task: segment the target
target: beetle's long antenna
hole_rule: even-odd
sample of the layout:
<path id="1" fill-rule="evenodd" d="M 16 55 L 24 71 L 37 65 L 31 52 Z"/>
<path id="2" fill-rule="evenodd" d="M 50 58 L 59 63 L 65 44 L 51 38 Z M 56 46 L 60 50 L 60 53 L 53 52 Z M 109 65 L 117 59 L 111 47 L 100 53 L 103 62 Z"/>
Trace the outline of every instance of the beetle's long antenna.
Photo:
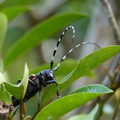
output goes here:
<path id="1" fill-rule="evenodd" d="M 68 29 L 72 29 L 73 30 L 73 34 L 71 44 L 73 42 L 75 35 L 75 30 L 73 26 L 68 26 L 62 33 L 59 39 L 58 40 L 54 50 L 53 53 L 50 63 L 50 71 L 52 68 L 54 63 L 54 59 L 59 45 L 63 37 L 67 31 Z"/>
<path id="2" fill-rule="evenodd" d="M 53 70 L 54 71 L 55 71 L 59 68 L 60 64 L 64 61 L 69 54 L 77 48 L 83 45 L 88 44 L 92 44 L 96 46 L 100 49 L 101 49 L 96 43 L 90 42 L 83 42 L 83 43 L 76 45 L 74 48 L 70 49 L 66 55 L 64 55 L 58 64 Z"/>

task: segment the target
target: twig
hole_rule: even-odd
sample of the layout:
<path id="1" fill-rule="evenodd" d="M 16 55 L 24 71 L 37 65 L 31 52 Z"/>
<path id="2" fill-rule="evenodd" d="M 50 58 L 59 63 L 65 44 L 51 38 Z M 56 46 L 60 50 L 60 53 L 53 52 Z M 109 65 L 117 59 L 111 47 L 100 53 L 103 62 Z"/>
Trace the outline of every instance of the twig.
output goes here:
<path id="1" fill-rule="evenodd" d="M 118 27 L 117 23 L 113 14 L 113 12 L 109 3 L 108 0 L 101 0 L 102 3 L 105 7 L 106 8 L 109 21 L 112 28 L 113 33 L 115 40 L 118 45 L 120 45 L 120 31 Z M 97 112 L 100 112 L 96 114 L 95 119 L 96 120 L 97 120 L 101 117 L 103 108 L 104 105 L 111 96 L 113 94 L 108 94 L 108 95 L 101 97 L 99 107 L 99 111 Z M 113 81 L 117 76 L 118 71 L 116 71 L 114 72 L 114 76 L 111 76 L 107 70 L 105 69 L 106 72 L 111 80 L 112 83 Z M 112 89 L 114 91 L 118 90 L 116 89 L 120 87 L 119 86 L 117 83 L 115 86 L 112 84 L 110 85 L 110 89 Z M 114 115 L 112 120 L 113 120 L 116 115 L 116 111 L 115 111 Z M 116 106 L 116 110 L 118 109 Z M 118 102 L 117 104 L 119 104 Z M 118 62 L 117 63 L 118 65 Z"/>
<path id="2" fill-rule="evenodd" d="M 104 69 L 108 76 L 110 80 L 110 85 L 108 85 L 110 89 L 112 89 L 114 92 L 120 87 L 118 83 L 117 85 L 115 82 L 115 80 L 120 70 L 120 63 L 119 63 L 114 72 L 114 74 L 115 75 L 111 76 L 108 70 L 106 70 L 108 69 L 104 67 Z M 111 94 L 104 95 L 100 97 L 99 102 L 100 100 L 99 107 L 97 114 L 95 116 L 94 120 L 97 120 L 101 117 L 104 105 L 108 100 L 111 96 L 112 94 L 113 96 L 112 92 Z M 115 110 L 113 116 L 111 120 L 114 120 L 115 116 L 116 118 L 117 111 L 119 107 L 118 107 L 120 103 L 120 96 L 119 99 L 116 105 Z"/>
<path id="3" fill-rule="evenodd" d="M 116 104 L 116 106 L 114 111 L 113 116 L 111 120 L 115 120 L 117 114 L 118 108 L 119 110 L 120 100 L 120 95 L 119 98 Z"/>
<path id="4" fill-rule="evenodd" d="M 101 1 L 105 7 L 108 13 L 108 17 L 110 24 L 112 28 L 114 37 L 117 44 L 120 45 L 120 31 L 118 27 L 117 23 L 113 14 L 113 12 L 109 2 L 107 1 L 109 0 L 101 0 Z"/>
<path id="5" fill-rule="evenodd" d="M 113 84 L 114 80 L 113 76 L 111 76 L 107 68 L 105 67 L 103 67 L 104 70 L 109 78 L 110 82 L 110 83 L 109 87 L 110 86 Z"/>
<path id="6" fill-rule="evenodd" d="M 25 104 L 24 106 L 23 100 L 20 100 L 20 120 L 23 120 L 24 116 L 26 112 Z"/>

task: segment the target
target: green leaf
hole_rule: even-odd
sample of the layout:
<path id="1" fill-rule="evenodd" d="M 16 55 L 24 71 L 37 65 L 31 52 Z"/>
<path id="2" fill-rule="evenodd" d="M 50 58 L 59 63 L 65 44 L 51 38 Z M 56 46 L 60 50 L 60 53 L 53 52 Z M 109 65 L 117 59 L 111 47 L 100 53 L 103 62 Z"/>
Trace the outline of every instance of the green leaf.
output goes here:
<path id="1" fill-rule="evenodd" d="M 79 78 L 86 74 L 104 62 L 116 54 L 120 52 L 120 46 L 109 46 L 111 47 L 106 47 L 96 51 L 90 54 L 83 58 L 79 61 L 79 65 L 70 73 L 60 82 L 59 86 L 59 90 L 61 90 L 65 88 L 71 84 Z M 55 85 L 50 85 L 52 86 L 48 87 L 43 96 L 41 102 L 41 106 L 43 105 L 51 98 L 56 94 Z"/>
<path id="2" fill-rule="evenodd" d="M 7 28 L 7 17 L 2 13 L 0 13 L 0 54 L 1 52 L 3 45 L 2 47 L 4 40 Z"/>
<path id="3" fill-rule="evenodd" d="M 15 85 L 5 82 L 4 83 L 6 90 L 12 95 L 19 100 L 23 99 L 25 95 L 27 87 L 28 81 L 28 69 L 26 64 L 25 66 L 24 75 L 21 83 L 17 85 Z"/>
<path id="4" fill-rule="evenodd" d="M 96 105 L 92 111 L 87 115 L 88 114 L 82 114 L 73 116 L 68 119 L 69 120 L 94 120 L 95 115 L 98 109 L 98 105 Z"/>
<path id="5" fill-rule="evenodd" d="M 35 27 L 30 30 L 16 42 L 8 52 L 5 57 L 5 67 L 6 67 L 21 55 L 34 47 L 40 43 L 44 40 L 50 37 L 56 32 L 67 25 L 74 21 L 79 19 L 85 17 L 85 16 L 78 13 L 67 13 L 65 14 L 60 14 L 52 17 L 45 21 L 41 23 L 36 25 Z"/>
<path id="6" fill-rule="evenodd" d="M 1 10 L 1 12 L 2 12 L 7 16 L 8 20 L 9 21 L 10 21 L 18 15 L 31 9 L 27 8 L 29 7 L 23 6 L 11 6 L 13 7 L 8 7 Z"/>
<path id="7" fill-rule="evenodd" d="M 6 82 L 6 80 L 3 74 L 0 72 L 0 84 L 4 82 Z"/>
<path id="8" fill-rule="evenodd" d="M 97 112 L 98 112 L 98 107 L 99 109 L 98 103 L 91 112 L 87 115 L 85 120 L 94 120 L 94 118 Z"/>
<path id="9" fill-rule="evenodd" d="M 12 102 L 10 95 L 8 92 L 9 91 L 5 91 L 7 90 L 5 89 L 3 84 L 0 84 L 0 101 L 3 101 L 7 103 L 5 104 L 11 104 Z"/>
<path id="10" fill-rule="evenodd" d="M 2 72 L 4 68 L 4 66 L 2 58 L 0 58 L 0 71 Z"/>
<path id="11" fill-rule="evenodd" d="M 85 114 L 79 114 L 81 115 L 76 115 L 69 118 L 68 120 L 85 120 L 87 115 Z M 89 118 L 89 120 L 90 120 L 90 119 Z"/>
<path id="12" fill-rule="evenodd" d="M 10 95 L 8 92 L 8 90 L 7 92 L 4 86 L 5 85 L 1 83 L 6 82 L 6 80 L 3 74 L 0 72 L 0 101 L 3 101 L 7 103 L 7 104 L 11 104 L 12 103 Z"/>
<path id="13" fill-rule="evenodd" d="M 23 90 L 24 89 L 23 86 L 18 85 L 14 85 L 10 83 L 6 82 L 4 82 L 5 87 L 8 92 L 12 95 L 19 100 L 22 98 Z"/>
<path id="14" fill-rule="evenodd" d="M 2 4 L 0 4 L 0 9 L 5 8 L 12 6 L 24 5 L 28 4 L 32 4 L 38 1 L 41 1 L 39 0 L 4 0 Z"/>
<path id="15" fill-rule="evenodd" d="M 86 77 L 90 78 L 95 79 L 97 78 L 96 74 L 92 71 L 90 71 L 90 72 L 86 74 Z"/>
<path id="16" fill-rule="evenodd" d="M 22 100 L 23 99 L 26 93 L 27 88 L 28 84 L 28 77 L 29 71 L 27 65 L 28 64 L 25 64 L 24 73 L 24 74 L 21 84 L 24 88 L 22 96 Z"/>
<path id="17" fill-rule="evenodd" d="M 71 92 L 71 94 L 80 93 L 84 93 L 88 92 L 95 93 L 106 93 L 113 92 L 113 91 L 106 87 L 104 86 L 103 88 L 103 85 L 97 84 L 90 84 L 92 85 L 87 85 L 75 90 L 76 91 Z"/>
<path id="18" fill-rule="evenodd" d="M 78 89 L 76 94 L 71 94 L 69 95 L 56 100 L 45 107 L 41 110 L 42 111 L 38 113 L 34 120 L 45 120 L 49 119 L 54 120 L 63 115 L 78 107 L 95 98 L 103 94 L 110 93 L 113 91 L 104 86 L 96 84 L 97 85 L 90 85 L 80 88 L 79 87 L 79 91 L 78 93 Z"/>

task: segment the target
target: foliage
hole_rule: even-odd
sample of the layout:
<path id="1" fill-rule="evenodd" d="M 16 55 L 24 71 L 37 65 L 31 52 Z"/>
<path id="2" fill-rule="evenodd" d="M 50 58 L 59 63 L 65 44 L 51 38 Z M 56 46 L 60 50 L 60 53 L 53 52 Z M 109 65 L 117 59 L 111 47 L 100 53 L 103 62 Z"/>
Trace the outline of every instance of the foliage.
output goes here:
<path id="1" fill-rule="evenodd" d="M 28 69 L 26 64 L 25 66 L 24 75 L 21 83 L 17 85 L 12 84 L 12 83 L 9 79 L 9 72 L 6 76 L 6 74 L 8 71 L 10 65 L 12 66 L 22 55 L 27 53 L 38 45 L 40 44 L 48 38 L 52 37 L 52 36 L 67 25 L 69 25 L 73 22 L 77 21 L 87 16 L 78 12 L 71 12 L 58 14 L 48 18 L 42 22 L 39 23 L 34 26 L 30 29 L 25 32 L 21 37 L 17 39 L 13 45 L 6 51 L 8 52 L 4 54 L 3 50 L 5 45 L 5 43 L 4 45 L 6 35 L 7 27 L 12 20 L 18 15 L 32 10 L 30 6 L 26 6 L 26 4 L 32 4 L 38 0 L 33 1 L 33 0 L 27 1 L 29 0 L 25 0 L 21 2 L 20 0 L 16 0 L 16 2 L 13 0 L 10 2 L 6 0 L 3 4 L 0 5 L 1 7 L 0 12 L 0 68 L 1 72 L 0 73 L 0 101 L 4 101 L 8 104 L 12 104 L 11 96 L 9 95 L 12 95 L 22 102 L 23 99 L 27 88 L 28 80 Z M 46 105 L 56 93 L 55 86 L 54 84 L 46 88 L 41 99 L 41 105 L 36 112 L 32 117 L 32 119 L 37 120 L 42 120 L 47 119 L 54 120 L 73 110 L 78 107 L 99 96 L 102 95 L 108 94 L 113 92 L 112 90 L 102 85 L 98 84 L 93 84 L 85 86 L 82 87 L 59 99 L 55 100 L 49 104 L 47 105 Z M 64 74 L 64 78 L 58 82 L 59 90 L 61 91 L 66 88 L 78 79 L 83 76 L 91 72 L 91 70 L 92 70 L 100 65 L 115 55 L 120 52 L 120 46 L 115 45 L 117 46 L 110 46 L 103 48 L 100 49 L 90 54 L 79 60 L 79 63 L 75 60 L 66 60 L 63 64 L 63 66 L 58 70 L 60 71 L 56 71 L 56 76 L 61 78 Z M 76 118 L 73 117 L 74 120 L 80 119 L 81 117 L 82 116 L 84 120 L 93 119 L 95 115 L 98 108 L 97 106 L 89 115 L 78 115 Z M 35 73 L 41 70 L 43 70 L 49 68 L 49 64 L 44 64 L 30 71 L 30 73 Z M 72 120 L 72 118 L 68 119 Z M 22 112 L 19 113 L 22 114 Z M 11 70 L 14 71 L 16 70 Z"/>
<path id="2" fill-rule="evenodd" d="M 75 91 L 74 90 L 71 94 L 61 98 L 57 100 L 56 100 L 48 105 L 43 109 L 41 111 L 35 118 L 35 120 L 42 119 L 42 120 L 50 118 L 53 120 L 54 120 L 59 117 L 72 110 L 79 106 L 81 106 L 83 104 L 100 95 L 112 92 L 111 90 L 101 85 L 93 84 L 95 85 L 91 85 L 85 86 L 80 88 Z M 50 110 L 51 108 L 51 112 Z"/>

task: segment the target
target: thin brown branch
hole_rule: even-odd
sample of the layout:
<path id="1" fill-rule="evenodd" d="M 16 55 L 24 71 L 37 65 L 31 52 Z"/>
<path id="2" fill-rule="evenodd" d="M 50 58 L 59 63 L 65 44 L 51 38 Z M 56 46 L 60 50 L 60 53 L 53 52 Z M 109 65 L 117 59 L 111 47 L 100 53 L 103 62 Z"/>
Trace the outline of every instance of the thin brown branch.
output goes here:
<path id="1" fill-rule="evenodd" d="M 23 100 L 20 100 L 20 120 L 23 120 L 24 116 L 26 112 L 25 104 L 24 106 Z"/>
<path id="2" fill-rule="evenodd" d="M 109 4 L 108 0 L 101 0 L 102 3 L 105 7 L 106 8 L 108 17 L 110 24 L 111 27 L 113 32 L 114 38 L 117 44 L 120 45 L 120 31 L 118 27 L 117 23 L 113 14 L 113 13 L 110 3 Z M 97 115 L 96 113 L 95 120 L 98 120 L 101 116 L 102 115 L 103 107 L 104 105 L 113 94 L 113 93 L 105 95 L 104 94 L 101 98 L 100 96 L 101 99 L 100 100 L 99 110 Z M 115 82 L 115 80 L 117 76 L 119 69 L 119 67 L 117 67 L 114 71 L 114 75 L 112 76 L 110 75 L 107 69 L 105 69 L 105 73 L 106 72 L 108 76 L 111 81 L 111 82 Z M 116 91 L 119 87 L 119 85 L 117 84 L 112 83 L 114 84 L 112 84 L 108 87 L 114 91 Z M 113 116 L 114 119 L 116 115 L 116 112 L 118 108 L 116 106 L 116 110 Z M 117 62 L 116 62 L 117 64 L 119 63 Z M 118 58 L 117 61 L 119 60 Z M 119 104 L 118 102 L 117 105 Z"/>
<path id="3" fill-rule="evenodd" d="M 110 24 L 112 28 L 114 37 L 117 44 L 120 45 L 120 30 L 119 29 L 115 18 L 110 4 L 108 1 L 109 0 L 101 0 L 101 1 L 105 7 L 108 13 L 107 13 Z"/>
<path id="4" fill-rule="evenodd" d="M 110 82 L 110 86 L 112 84 L 114 80 L 112 76 L 110 74 L 107 68 L 105 67 L 103 67 L 104 70 L 109 78 Z"/>
<path id="5" fill-rule="evenodd" d="M 104 105 L 114 93 L 120 86 L 119 84 L 115 83 L 115 78 L 116 80 L 117 75 L 120 71 L 120 62 L 117 67 L 116 65 L 116 67 L 114 73 L 113 77 L 109 72 L 108 69 L 104 67 L 104 69 L 109 78 L 111 83 L 109 83 L 111 84 L 106 86 L 109 86 L 110 89 L 113 90 L 113 93 L 107 94 L 108 95 L 103 95 L 99 98 L 101 99 L 96 99 L 96 101 L 94 101 L 93 105 L 96 105 L 94 104 L 99 103 L 99 108 L 97 114 L 96 114 L 94 119 L 97 120 L 100 118 L 103 112 L 103 109 Z M 115 116 L 116 118 L 117 111 L 119 107 L 118 107 L 120 103 L 120 96 L 117 104 L 116 102 L 115 112 L 114 110 L 113 118 L 110 120 L 114 120 Z"/>
<path id="6" fill-rule="evenodd" d="M 120 95 L 119 98 L 116 104 L 114 111 L 113 116 L 111 120 L 115 120 L 117 114 L 118 108 L 119 110 L 120 100 Z"/>

